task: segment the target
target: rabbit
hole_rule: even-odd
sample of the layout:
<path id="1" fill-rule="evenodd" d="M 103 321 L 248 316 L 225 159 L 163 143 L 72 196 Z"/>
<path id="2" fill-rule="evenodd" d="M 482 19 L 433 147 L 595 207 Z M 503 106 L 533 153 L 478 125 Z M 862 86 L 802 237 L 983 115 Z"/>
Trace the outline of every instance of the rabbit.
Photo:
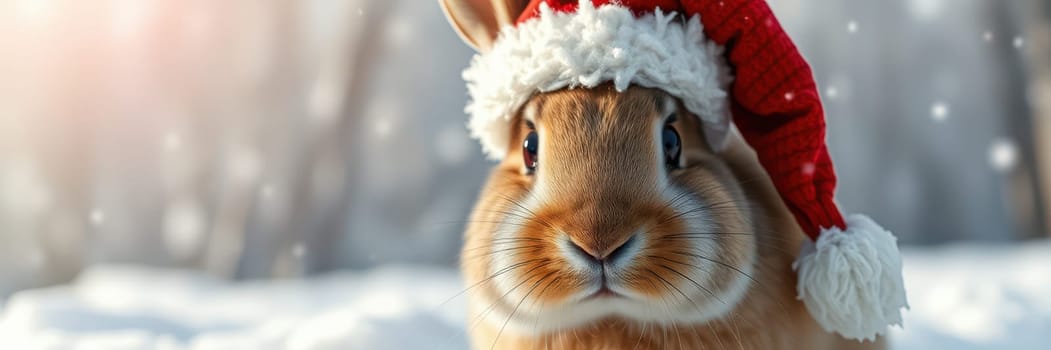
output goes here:
<path id="1" fill-rule="evenodd" d="M 884 338 L 863 343 L 823 331 L 796 297 L 793 262 L 806 238 L 748 144 L 732 128 L 718 151 L 707 140 L 699 117 L 684 108 L 683 102 L 660 89 L 632 86 L 620 92 L 609 83 L 590 88 L 563 89 L 535 94 L 511 118 L 506 154 L 492 171 L 479 196 L 466 227 L 460 264 L 467 286 L 468 310 L 467 333 L 475 349 L 883 349 Z M 442 5 L 453 26 L 475 49 L 484 50 L 495 38 L 501 25 L 509 24 L 523 6 L 520 2 L 443 0 Z"/>

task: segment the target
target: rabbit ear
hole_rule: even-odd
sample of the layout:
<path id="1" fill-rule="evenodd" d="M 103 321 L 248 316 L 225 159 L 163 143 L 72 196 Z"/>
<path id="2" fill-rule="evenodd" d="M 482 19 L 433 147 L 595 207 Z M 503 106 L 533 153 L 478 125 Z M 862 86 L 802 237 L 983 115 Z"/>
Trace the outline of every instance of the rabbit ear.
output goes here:
<path id="1" fill-rule="evenodd" d="M 702 122 L 702 130 L 709 146 L 715 153 L 720 153 L 726 149 L 730 132 L 732 127 L 730 122 L 730 118 L 727 117 L 715 122 L 706 121 Z"/>
<path id="2" fill-rule="evenodd" d="M 508 25 L 512 25 L 517 17 L 524 9 L 528 1 L 524 0 L 438 0 L 448 20 L 460 36 L 462 40 L 477 51 L 482 52 L 488 51 L 491 47 L 501 28 Z"/>

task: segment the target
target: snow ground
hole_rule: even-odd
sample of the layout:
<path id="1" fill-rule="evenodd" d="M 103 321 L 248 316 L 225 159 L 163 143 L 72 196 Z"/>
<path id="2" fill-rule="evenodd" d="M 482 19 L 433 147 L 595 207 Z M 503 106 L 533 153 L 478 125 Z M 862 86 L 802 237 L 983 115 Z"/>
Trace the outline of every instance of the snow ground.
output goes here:
<path id="1" fill-rule="evenodd" d="M 463 333 L 464 297 L 453 298 L 462 288 L 456 270 L 414 266 L 381 267 L 365 272 L 342 272 L 304 280 L 229 282 L 214 279 L 196 272 L 131 266 L 99 266 L 85 272 L 71 285 L 19 292 L 0 311 L 0 349 L 453 349 L 467 348 Z M 960 245 L 935 250 L 906 250 L 906 278 L 913 309 L 906 316 L 906 329 L 892 331 L 894 349 L 1047 349 L 1051 341 L 1051 241 L 1008 246 Z"/>

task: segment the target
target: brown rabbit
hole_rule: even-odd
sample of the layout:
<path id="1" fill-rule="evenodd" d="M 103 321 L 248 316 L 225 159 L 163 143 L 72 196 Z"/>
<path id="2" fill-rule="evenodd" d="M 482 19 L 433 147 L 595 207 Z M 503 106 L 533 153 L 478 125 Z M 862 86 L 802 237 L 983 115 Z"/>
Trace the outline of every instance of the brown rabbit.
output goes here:
<path id="1" fill-rule="evenodd" d="M 533 95 L 510 119 L 506 152 L 483 189 L 467 229 L 460 263 L 469 289 L 468 333 L 476 349 L 881 349 L 884 343 L 848 340 L 821 329 L 796 296 L 796 275 L 791 266 L 806 238 L 751 149 L 733 130 L 719 146 L 705 135 L 702 118 L 684 108 L 683 101 L 659 89 L 632 86 L 619 90 L 609 83 L 590 88 L 562 89 Z M 496 37 L 499 25 L 511 23 L 524 6 L 521 2 L 443 0 L 442 4 L 453 25 L 470 44 L 484 50 Z"/>

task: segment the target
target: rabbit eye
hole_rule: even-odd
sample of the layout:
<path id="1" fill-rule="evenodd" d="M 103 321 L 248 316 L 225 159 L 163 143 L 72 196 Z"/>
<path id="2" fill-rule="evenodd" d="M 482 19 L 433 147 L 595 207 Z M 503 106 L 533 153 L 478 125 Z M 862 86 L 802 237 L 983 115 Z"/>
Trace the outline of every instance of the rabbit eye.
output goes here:
<path id="1" fill-rule="evenodd" d="M 538 163 L 538 155 L 537 155 L 539 143 L 538 136 L 536 131 L 531 131 L 526 137 L 523 143 L 523 160 L 527 169 L 531 172 L 535 169 Z"/>
<path id="2" fill-rule="evenodd" d="M 681 140 L 676 130 L 671 126 L 665 126 L 662 133 L 662 141 L 666 164 L 670 167 L 674 168 L 678 168 L 680 163 L 681 147 Z"/>

